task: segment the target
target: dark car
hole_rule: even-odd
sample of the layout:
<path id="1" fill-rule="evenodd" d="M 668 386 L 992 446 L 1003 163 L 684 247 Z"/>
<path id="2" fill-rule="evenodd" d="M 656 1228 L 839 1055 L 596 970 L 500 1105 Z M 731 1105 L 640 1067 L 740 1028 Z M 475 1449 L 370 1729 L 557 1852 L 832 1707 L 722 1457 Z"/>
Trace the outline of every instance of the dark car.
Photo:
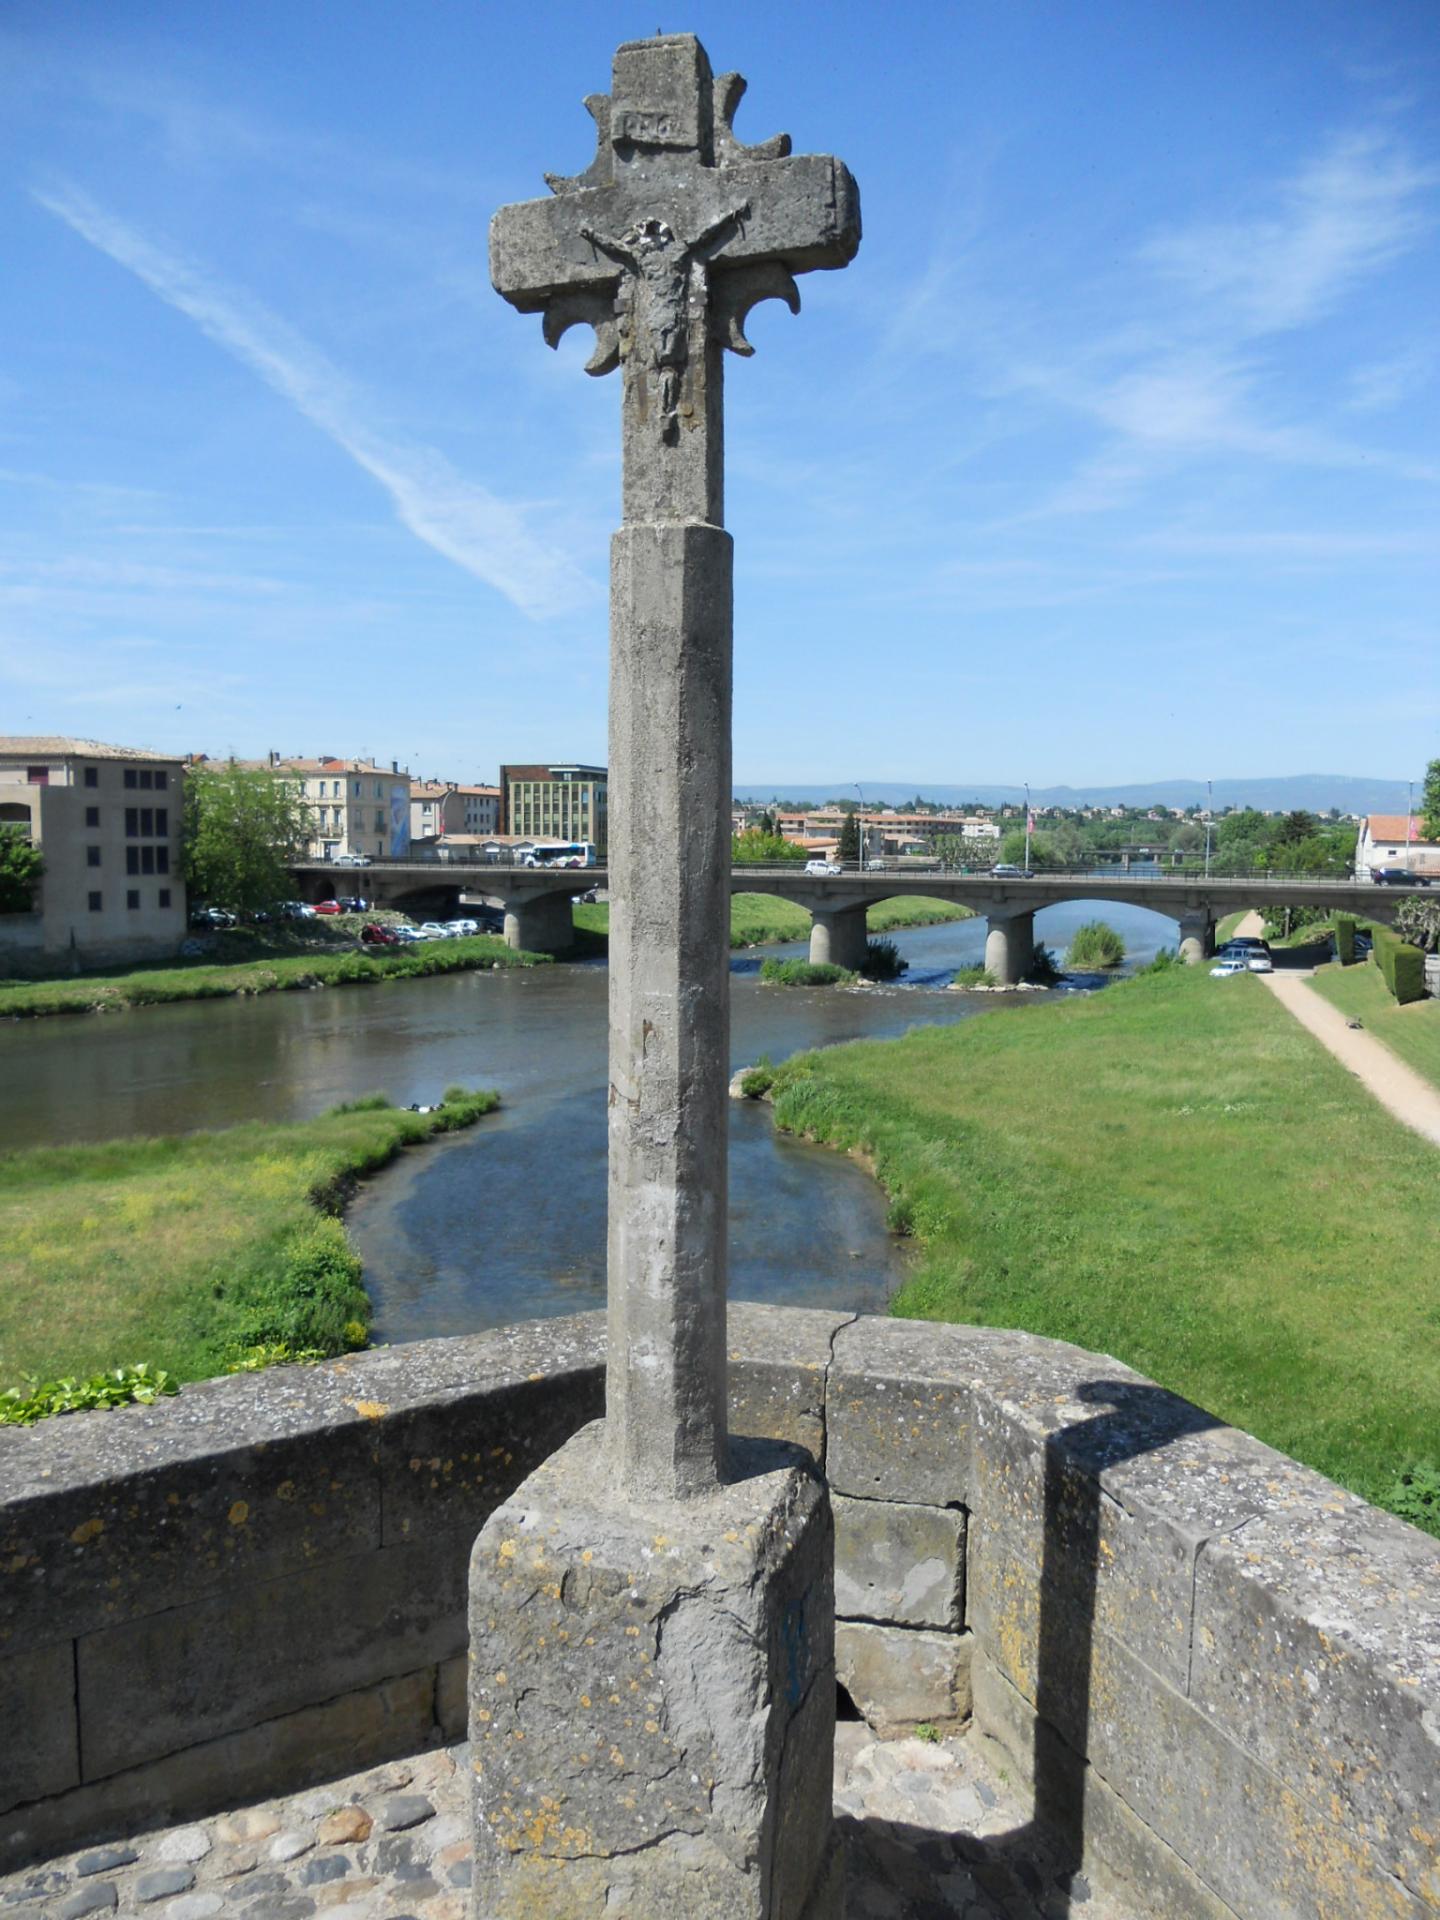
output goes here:
<path id="1" fill-rule="evenodd" d="M 1409 869 L 1394 867 L 1372 869 L 1371 877 L 1374 884 L 1407 887 L 1427 887 L 1431 884 L 1430 877 Z"/>
<path id="2" fill-rule="evenodd" d="M 237 924 L 237 916 L 228 910 L 214 906 L 206 906 L 193 909 L 189 917 L 191 926 L 206 928 L 234 928 Z"/>
<path id="3" fill-rule="evenodd" d="M 357 896 L 341 898 L 339 903 L 343 911 L 361 913 L 366 911 L 370 903 L 367 899 Z"/>
<path id="4" fill-rule="evenodd" d="M 363 943 L 375 945 L 401 945 L 399 936 L 392 928 L 379 924 L 369 923 L 361 928 L 360 938 Z"/>

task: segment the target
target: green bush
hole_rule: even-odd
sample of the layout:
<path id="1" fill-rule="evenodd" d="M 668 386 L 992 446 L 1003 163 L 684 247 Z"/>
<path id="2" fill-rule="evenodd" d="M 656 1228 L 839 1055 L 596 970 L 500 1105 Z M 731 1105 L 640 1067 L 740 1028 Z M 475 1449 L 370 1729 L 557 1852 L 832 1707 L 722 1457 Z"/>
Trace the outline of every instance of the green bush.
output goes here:
<path id="1" fill-rule="evenodd" d="M 1125 957 L 1124 939 L 1116 930 L 1103 920 L 1088 921 L 1077 929 L 1070 943 L 1066 957 L 1066 967 L 1078 970 L 1112 969 L 1121 966 Z"/>
<path id="2" fill-rule="evenodd" d="M 1399 1004 L 1407 1004 L 1424 998 L 1424 956 L 1421 950 L 1403 941 L 1387 928 L 1375 927 L 1372 954 L 1392 995 Z"/>
<path id="3" fill-rule="evenodd" d="M 1355 940 L 1356 922 L 1351 918 L 1344 916 L 1336 916 L 1333 926 L 1337 958 L 1342 967 L 1352 965 L 1356 957 Z"/>
<path id="4" fill-rule="evenodd" d="M 1037 945 L 1024 978 L 1033 984 L 1052 985 L 1060 981 L 1063 976 L 1052 951 L 1044 945 Z"/>
<path id="5" fill-rule="evenodd" d="M 892 981 L 899 978 L 908 968 L 908 961 L 901 955 L 895 942 L 886 937 L 870 938 L 867 944 L 867 955 L 861 971 L 864 977 L 876 981 Z"/>
<path id="6" fill-rule="evenodd" d="M 127 1404 L 151 1404 L 159 1397 L 176 1393 L 179 1387 L 166 1371 L 142 1364 L 116 1368 L 83 1381 L 68 1377 L 44 1384 L 29 1378 L 24 1388 L 12 1388 L 0 1395 L 0 1425 L 29 1425 L 52 1415 L 90 1409 L 107 1409 Z"/>
<path id="7" fill-rule="evenodd" d="M 1135 970 L 1136 977 L 1165 973 L 1184 966 L 1176 949 L 1160 948 L 1150 961 Z"/>
<path id="8" fill-rule="evenodd" d="M 1404 1468 L 1383 1502 L 1386 1507 L 1400 1517 L 1434 1534 L 1440 1534 L 1440 1469 L 1431 1463 L 1415 1462 Z"/>
<path id="9" fill-rule="evenodd" d="M 776 1079 L 776 1071 L 768 1056 L 762 1055 L 757 1063 L 742 1074 L 740 1084 L 743 1095 L 749 1099 L 762 1099 L 772 1088 Z"/>
<path id="10" fill-rule="evenodd" d="M 983 965 L 975 965 L 957 969 L 952 977 L 952 986 L 967 988 L 993 987 L 997 984 L 994 974 Z"/>
<path id="11" fill-rule="evenodd" d="M 767 983 L 791 986 L 814 986 L 852 984 L 857 976 L 845 968 L 827 963 L 813 963 L 803 959 L 782 960 L 768 958 L 761 964 L 760 979 Z"/>

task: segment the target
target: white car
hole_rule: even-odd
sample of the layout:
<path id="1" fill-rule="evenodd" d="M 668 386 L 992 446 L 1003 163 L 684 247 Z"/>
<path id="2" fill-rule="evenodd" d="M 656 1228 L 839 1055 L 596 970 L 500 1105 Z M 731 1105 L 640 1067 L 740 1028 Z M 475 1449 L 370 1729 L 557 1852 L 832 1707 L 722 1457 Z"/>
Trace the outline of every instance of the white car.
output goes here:
<path id="1" fill-rule="evenodd" d="M 470 918 L 456 918 L 447 923 L 448 931 L 452 937 L 463 937 L 477 935 L 480 931 L 479 923 L 475 920 Z"/>
<path id="2" fill-rule="evenodd" d="M 450 924 L 433 921 L 428 921 L 421 924 L 419 931 L 424 938 L 435 940 L 455 937 Z"/>
<path id="3" fill-rule="evenodd" d="M 1250 970 L 1245 959 L 1224 957 L 1209 969 L 1212 977 L 1227 977 L 1245 974 Z"/>
<path id="4" fill-rule="evenodd" d="M 839 875 L 842 871 L 841 866 L 831 861 L 820 859 L 807 861 L 804 872 L 808 875 Z"/>
<path id="5" fill-rule="evenodd" d="M 355 867 L 367 867 L 372 864 L 371 856 L 363 853 L 353 852 L 351 853 L 339 853 L 333 856 L 332 864 Z"/>
<path id="6" fill-rule="evenodd" d="M 1269 954 L 1261 951 L 1251 951 L 1246 957 L 1245 962 L 1246 970 L 1253 973 L 1267 974 L 1274 972 L 1273 962 Z"/>
<path id="7" fill-rule="evenodd" d="M 394 928 L 397 939 L 405 943 L 416 943 L 426 941 L 430 936 L 421 929 L 411 925 L 401 925 Z"/>

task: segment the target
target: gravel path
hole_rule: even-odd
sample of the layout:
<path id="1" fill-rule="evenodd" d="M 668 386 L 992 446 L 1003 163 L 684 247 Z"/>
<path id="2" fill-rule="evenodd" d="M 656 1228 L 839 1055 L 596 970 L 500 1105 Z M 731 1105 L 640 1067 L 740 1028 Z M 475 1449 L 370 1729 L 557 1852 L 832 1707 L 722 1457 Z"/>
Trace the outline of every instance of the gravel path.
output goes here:
<path id="1" fill-rule="evenodd" d="M 308 1791 L 56 1858 L 0 1878 L 0 1920 L 82 1920 L 82 1916 L 140 1916 L 144 1920 L 430 1920 L 468 1920 L 471 1867 L 467 1750 L 463 1744 L 368 1770 Z M 1045 1858 L 1028 1843 L 1028 1807 L 990 1762 L 980 1739 L 876 1741 L 862 1723 L 845 1722 L 836 1729 L 835 1811 L 847 1841 L 847 1920 L 1131 1920 L 1074 1873 L 1058 1888 Z"/>
<path id="2" fill-rule="evenodd" d="M 1309 988 L 1310 969 L 1295 968 L 1260 976 L 1269 990 L 1395 1118 L 1436 1145 L 1440 1145 L 1440 1092 L 1364 1028 L 1351 1028 L 1344 1014 Z M 1262 924 L 1259 914 L 1249 914 L 1235 930 L 1239 934 L 1260 933 Z"/>

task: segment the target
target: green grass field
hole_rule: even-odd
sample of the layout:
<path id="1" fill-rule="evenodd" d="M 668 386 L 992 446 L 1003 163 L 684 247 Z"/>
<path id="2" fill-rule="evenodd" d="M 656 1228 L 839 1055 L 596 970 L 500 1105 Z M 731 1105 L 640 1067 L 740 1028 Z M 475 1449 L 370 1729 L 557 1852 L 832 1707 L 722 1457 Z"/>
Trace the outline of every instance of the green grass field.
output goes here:
<path id="1" fill-rule="evenodd" d="M 1317 970 L 1309 985 L 1349 1017 L 1361 1018 L 1365 1028 L 1432 1084 L 1440 1087 L 1440 1000 L 1428 998 L 1402 1006 L 1392 998 L 1377 967 L 1369 961 L 1344 968 L 1334 963 Z"/>
<path id="2" fill-rule="evenodd" d="M 1212 981 L 1205 970 L 1173 969 L 1058 1005 L 1004 1008 L 979 1021 L 805 1055 L 779 1070 L 777 1116 L 782 1125 L 872 1156 L 898 1222 L 916 1234 L 921 1255 L 894 1308 L 906 1316 L 1030 1329 L 1114 1356 L 1383 1505 L 1408 1462 L 1440 1459 L 1440 1264 L 1435 1257 L 1436 1151 L 1391 1120 L 1255 980 Z"/>
<path id="3" fill-rule="evenodd" d="M 350 1183 L 393 1158 L 405 1146 L 472 1122 L 499 1103 L 496 1095 L 485 1093 L 455 1098 L 428 1116 L 365 1101 L 294 1125 L 251 1124 L 176 1138 L 131 1139 L 91 1146 L 44 1148 L 0 1156 L 0 1391 L 25 1376 L 83 1375 L 142 1361 L 184 1380 L 210 1376 L 256 1345 L 339 1352 L 365 1343 L 371 1310 L 337 1212 Z"/>
<path id="4" fill-rule="evenodd" d="M 770 895 L 741 893 L 731 896 L 731 949 L 807 939 L 811 924 L 810 913 L 796 904 Z M 890 899 L 867 910 L 867 930 L 872 933 L 882 933 L 905 927 L 945 923 L 973 917 L 969 909 L 942 900 L 915 897 Z M 606 904 L 578 905 L 574 910 L 576 926 L 591 935 L 608 935 L 609 910 Z"/>
<path id="5" fill-rule="evenodd" d="M 0 981 L 0 1019 L 117 1010 L 189 1000 L 328 986 L 356 985 L 484 968 L 547 964 L 548 956 L 513 952 L 501 938 L 483 935 L 404 948 L 365 949 L 355 945 L 338 951 L 328 945 L 232 960 L 175 962 L 161 967 L 138 968 L 46 981 Z"/>

